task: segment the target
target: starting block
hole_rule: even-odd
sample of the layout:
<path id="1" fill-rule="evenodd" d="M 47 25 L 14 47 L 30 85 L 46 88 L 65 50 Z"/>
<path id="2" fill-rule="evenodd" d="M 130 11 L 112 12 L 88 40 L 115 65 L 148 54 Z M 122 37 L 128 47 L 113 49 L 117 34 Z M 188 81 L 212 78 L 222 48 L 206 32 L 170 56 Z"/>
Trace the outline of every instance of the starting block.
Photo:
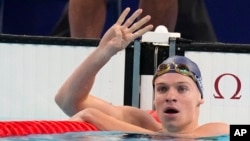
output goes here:
<path id="1" fill-rule="evenodd" d="M 176 32 L 168 32 L 168 31 L 167 27 L 163 26 L 164 25 L 160 25 L 156 27 L 155 31 L 150 31 L 145 33 L 142 37 L 141 42 L 151 42 L 155 45 L 160 45 L 169 46 L 169 38 L 180 38 L 181 36 L 181 34 Z"/>

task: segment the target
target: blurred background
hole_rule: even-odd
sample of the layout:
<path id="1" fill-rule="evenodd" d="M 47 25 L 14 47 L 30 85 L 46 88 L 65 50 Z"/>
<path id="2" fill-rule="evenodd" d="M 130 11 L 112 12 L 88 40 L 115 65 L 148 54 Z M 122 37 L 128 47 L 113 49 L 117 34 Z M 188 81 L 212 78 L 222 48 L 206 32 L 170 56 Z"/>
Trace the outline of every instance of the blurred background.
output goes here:
<path id="1" fill-rule="evenodd" d="M 46 36 L 50 36 L 55 27 L 60 19 L 64 9 L 65 5 L 69 0 L 0 0 L 0 32 L 5 34 L 26 35 Z M 250 23 L 249 16 L 250 10 L 249 8 L 250 4 L 249 0 L 234 1 L 222 0 L 205 0 L 206 6 L 217 37 L 219 42 L 232 43 L 250 43 Z M 108 12 L 109 12 L 106 27 L 107 28 L 112 25 L 117 18 L 114 14 L 115 7 L 110 6 Z M 132 9 L 136 9 L 138 4 L 136 0 L 122 0 L 121 10 L 128 6 L 132 8 Z"/>

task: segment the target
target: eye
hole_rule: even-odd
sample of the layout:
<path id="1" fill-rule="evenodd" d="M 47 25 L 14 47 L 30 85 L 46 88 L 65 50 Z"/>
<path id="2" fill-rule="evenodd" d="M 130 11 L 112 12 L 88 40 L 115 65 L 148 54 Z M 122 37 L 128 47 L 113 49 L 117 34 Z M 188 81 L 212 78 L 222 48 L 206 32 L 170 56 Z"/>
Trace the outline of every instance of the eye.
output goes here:
<path id="1" fill-rule="evenodd" d="M 162 94 L 168 91 L 168 87 L 166 86 L 157 86 L 156 88 L 156 92 L 157 92 L 161 94 Z"/>
<path id="2" fill-rule="evenodd" d="M 178 88 L 177 88 L 179 93 L 184 93 L 189 90 L 187 86 L 180 85 L 182 86 L 178 86 Z"/>

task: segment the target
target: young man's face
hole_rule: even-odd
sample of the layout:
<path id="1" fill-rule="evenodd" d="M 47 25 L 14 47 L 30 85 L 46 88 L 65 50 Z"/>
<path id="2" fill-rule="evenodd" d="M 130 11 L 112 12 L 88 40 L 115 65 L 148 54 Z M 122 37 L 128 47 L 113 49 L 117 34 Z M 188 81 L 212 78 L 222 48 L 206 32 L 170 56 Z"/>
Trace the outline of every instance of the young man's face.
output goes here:
<path id="1" fill-rule="evenodd" d="M 191 130 L 198 126 L 199 106 L 203 103 L 203 99 L 202 99 L 199 91 L 194 81 L 190 77 L 186 76 L 176 73 L 166 73 L 156 78 L 155 83 L 154 94 L 155 92 L 155 98 L 154 103 L 159 117 L 164 127 L 170 132 L 177 132 L 184 128 L 183 132 Z"/>

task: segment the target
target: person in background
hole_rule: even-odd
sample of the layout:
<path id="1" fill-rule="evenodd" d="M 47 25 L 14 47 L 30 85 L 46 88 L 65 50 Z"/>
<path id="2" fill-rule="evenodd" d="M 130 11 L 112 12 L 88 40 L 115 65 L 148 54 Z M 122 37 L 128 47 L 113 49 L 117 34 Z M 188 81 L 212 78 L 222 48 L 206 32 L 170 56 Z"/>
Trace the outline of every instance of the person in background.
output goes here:
<path id="1" fill-rule="evenodd" d="M 90 122 L 100 130 L 107 131 L 121 131 L 142 133 L 155 134 L 163 134 L 168 136 L 193 138 L 215 136 L 229 134 L 229 126 L 225 123 L 209 123 L 202 125 L 198 125 L 200 106 L 204 103 L 202 87 L 202 82 L 201 73 L 196 63 L 183 56 L 171 56 L 160 64 L 153 78 L 152 84 L 154 89 L 154 104 L 159 121 L 156 121 L 148 112 L 132 106 L 119 106 L 113 105 L 89 93 L 93 85 L 97 74 L 106 63 L 116 54 L 127 47 L 129 43 L 130 43 L 147 32 L 153 29 L 153 24 L 146 24 L 150 21 L 151 16 L 147 15 L 137 20 L 136 19 L 142 15 L 143 10 L 141 9 L 136 10 L 131 16 L 127 18 L 131 8 L 126 8 L 122 13 L 115 24 L 109 28 L 100 41 L 98 46 L 75 70 L 64 83 L 58 91 L 55 97 L 55 100 L 58 105 L 70 118 L 69 120 Z"/>
<path id="2" fill-rule="evenodd" d="M 100 37 L 104 27 L 107 13 L 107 0 L 69 0 L 69 19 L 70 31 L 71 37 L 92 38 L 98 38 Z M 166 26 L 166 28 L 167 26 L 169 31 L 174 31 L 175 26 L 176 22 L 178 6 L 177 7 L 178 1 L 174 0 L 153 0 L 155 1 L 149 0 L 140 0 L 139 3 L 139 7 L 143 9 L 144 11 L 145 12 L 141 15 L 143 16 L 147 15 L 151 15 L 151 19 L 150 23 L 154 25 L 154 26 L 162 24 Z"/>
<path id="3" fill-rule="evenodd" d="M 156 27 L 159 25 L 163 25 L 167 27 L 170 32 L 177 32 L 181 33 L 182 38 L 199 41 L 215 41 L 217 40 L 208 14 L 203 0 L 139 0 L 138 7 L 144 10 L 142 17 L 146 15 L 151 15 L 152 18 L 150 22 L 152 24 Z M 75 38 L 101 38 L 105 28 L 104 28 L 107 16 L 107 5 L 122 2 L 117 0 L 69 0 L 69 3 L 67 4 L 62 17 L 52 34 L 54 36 L 69 36 Z"/>

